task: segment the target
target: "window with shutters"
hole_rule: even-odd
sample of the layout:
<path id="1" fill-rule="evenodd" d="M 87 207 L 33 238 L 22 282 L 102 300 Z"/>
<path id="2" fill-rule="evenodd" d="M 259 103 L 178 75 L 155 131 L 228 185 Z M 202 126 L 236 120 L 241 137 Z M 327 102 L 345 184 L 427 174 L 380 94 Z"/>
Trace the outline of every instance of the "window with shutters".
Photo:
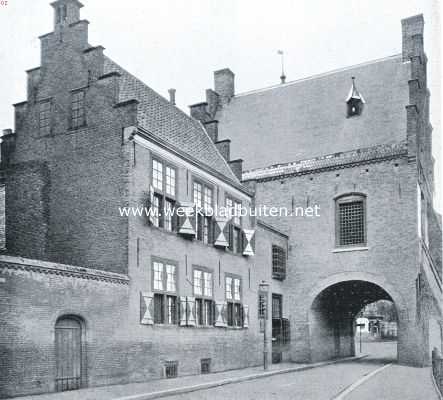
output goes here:
<path id="1" fill-rule="evenodd" d="M 366 245 L 366 200 L 364 195 L 354 194 L 350 195 L 342 196 L 336 200 L 336 242 L 337 246 L 359 246 Z"/>
<path id="2" fill-rule="evenodd" d="M 243 321 L 241 285 L 241 278 L 237 276 L 229 274 L 225 274 L 225 295 L 227 306 L 227 326 L 234 327 L 243 327 Z"/>
<path id="3" fill-rule="evenodd" d="M 39 103 L 39 131 L 41 136 L 48 135 L 51 133 L 52 114 L 51 110 L 52 108 L 52 104 L 51 100 L 44 100 Z"/>
<path id="4" fill-rule="evenodd" d="M 158 259 L 154 259 L 152 263 L 152 287 L 154 294 L 153 298 L 154 310 L 154 324 L 178 324 L 178 309 L 177 286 L 177 264 L 171 261 Z"/>
<path id="5" fill-rule="evenodd" d="M 229 228 L 229 237 L 228 235 L 229 250 L 236 254 L 242 254 L 243 250 L 242 235 L 242 225 L 241 212 L 242 204 L 240 201 L 236 200 L 229 196 L 225 197 L 225 206 L 231 213 L 232 217 L 230 221 Z"/>
<path id="6" fill-rule="evenodd" d="M 193 272 L 193 283 L 196 312 L 196 322 L 198 326 L 212 326 L 214 322 L 214 312 L 213 289 L 213 275 L 212 271 L 202 267 L 194 267 Z"/>
<path id="7" fill-rule="evenodd" d="M 77 90 L 72 92 L 71 97 L 71 126 L 70 124 L 71 129 L 76 129 L 86 126 L 85 99 L 85 90 Z"/>
<path id="8" fill-rule="evenodd" d="M 152 162 L 152 186 L 154 190 L 154 197 L 153 204 L 151 204 L 152 222 L 154 226 L 163 228 L 168 231 L 176 231 L 177 227 L 177 216 L 175 212 L 177 188 L 177 169 L 159 158 L 153 157 Z"/>
<path id="9" fill-rule="evenodd" d="M 272 278 L 280 280 L 284 280 L 286 276 L 286 252 L 284 248 L 276 245 L 272 245 Z"/>
<path id="10" fill-rule="evenodd" d="M 212 211 L 214 204 L 213 191 L 214 193 L 213 187 L 199 181 L 195 180 L 193 182 L 193 201 L 199 211 L 197 211 L 196 218 L 197 229 L 196 238 L 206 244 L 212 244 L 213 240 L 213 228 Z"/>

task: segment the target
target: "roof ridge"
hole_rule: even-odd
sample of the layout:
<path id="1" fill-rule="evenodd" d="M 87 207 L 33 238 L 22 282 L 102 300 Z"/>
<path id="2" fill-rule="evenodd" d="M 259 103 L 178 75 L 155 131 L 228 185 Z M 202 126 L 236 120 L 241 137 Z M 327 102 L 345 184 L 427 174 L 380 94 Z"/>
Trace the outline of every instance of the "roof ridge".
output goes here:
<path id="1" fill-rule="evenodd" d="M 367 61 L 349 66 L 342 67 L 331 70 L 324 72 L 296 79 L 282 84 L 282 83 L 269 86 L 263 88 L 255 89 L 236 94 L 234 98 L 255 94 L 268 91 L 279 88 L 291 86 L 295 84 L 310 80 L 328 76 L 336 73 L 350 70 L 357 67 L 361 67 L 397 58 L 401 58 L 402 54 L 398 53 L 393 55 Z"/>

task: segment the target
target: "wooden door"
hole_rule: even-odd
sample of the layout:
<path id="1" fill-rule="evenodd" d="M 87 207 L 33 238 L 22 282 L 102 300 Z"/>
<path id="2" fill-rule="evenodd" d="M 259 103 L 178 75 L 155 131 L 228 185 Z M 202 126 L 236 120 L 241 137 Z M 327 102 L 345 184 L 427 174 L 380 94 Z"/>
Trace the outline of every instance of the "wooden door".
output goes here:
<path id="1" fill-rule="evenodd" d="M 57 321 L 55 328 L 56 362 L 56 391 L 72 390 L 80 388 L 81 382 L 82 339 L 82 327 L 80 322 L 76 319 L 68 317 Z"/>

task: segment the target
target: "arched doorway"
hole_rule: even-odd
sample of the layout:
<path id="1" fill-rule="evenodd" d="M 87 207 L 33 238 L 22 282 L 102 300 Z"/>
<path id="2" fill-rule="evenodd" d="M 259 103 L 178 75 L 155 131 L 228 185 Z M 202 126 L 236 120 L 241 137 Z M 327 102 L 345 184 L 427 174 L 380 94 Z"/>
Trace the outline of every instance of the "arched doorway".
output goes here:
<path id="1" fill-rule="evenodd" d="M 56 391 L 62 391 L 79 389 L 82 385 L 84 350 L 84 322 L 82 318 L 76 316 L 68 315 L 59 318 L 55 325 L 55 345 L 56 367 L 56 374 L 55 387 Z"/>
<path id="2" fill-rule="evenodd" d="M 355 342 L 356 320 L 360 312 L 367 305 L 382 300 L 387 300 L 394 303 L 394 301 L 391 297 L 383 288 L 376 284 L 368 281 L 360 280 L 350 280 L 334 283 L 324 288 L 316 295 L 311 305 L 309 313 L 309 329 L 311 353 L 311 359 L 313 362 L 335 358 L 352 356 L 356 354 Z"/>

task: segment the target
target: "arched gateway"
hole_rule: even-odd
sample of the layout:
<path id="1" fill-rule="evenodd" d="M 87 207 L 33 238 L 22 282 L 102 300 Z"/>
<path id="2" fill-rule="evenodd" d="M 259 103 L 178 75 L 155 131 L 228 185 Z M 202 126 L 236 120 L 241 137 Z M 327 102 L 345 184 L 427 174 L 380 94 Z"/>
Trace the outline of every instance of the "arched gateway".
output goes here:
<path id="1" fill-rule="evenodd" d="M 398 347 L 398 358 L 400 362 L 408 358 L 407 349 L 407 336 L 409 322 L 408 311 L 403 297 L 384 278 L 374 274 L 358 272 L 347 272 L 335 274 L 316 283 L 311 288 L 308 295 L 303 300 L 300 309 L 304 310 L 303 321 L 299 319 L 298 325 L 304 326 L 301 330 L 305 340 L 298 340 L 298 347 L 294 352 L 294 359 L 313 362 L 335 358 L 355 355 L 354 335 L 355 331 L 355 318 L 359 311 L 366 305 L 381 300 L 387 300 L 394 303 L 397 313 L 399 326 Z"/>

